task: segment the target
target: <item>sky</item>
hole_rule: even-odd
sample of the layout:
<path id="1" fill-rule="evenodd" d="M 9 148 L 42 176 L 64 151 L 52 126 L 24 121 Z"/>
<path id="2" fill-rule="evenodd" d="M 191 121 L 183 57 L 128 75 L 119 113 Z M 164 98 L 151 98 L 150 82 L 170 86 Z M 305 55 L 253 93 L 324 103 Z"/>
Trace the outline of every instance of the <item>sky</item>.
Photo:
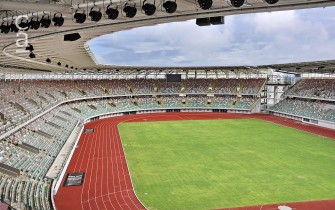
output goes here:
<path id="1" fill-rule="evenodd" d="M 335 60 L 335 7 L 322 8 L 241 15 L 226 16 L 224 25 L 200 27 L 195 24 L 195 20 L 183 22 L 170 23 L 138 28 L 97 37 L 89 42 L 89 46 L 100 64 L 135 66 L 233 66 L 248 65 L 252 66 L 272 64 L 326 60 Z"/>

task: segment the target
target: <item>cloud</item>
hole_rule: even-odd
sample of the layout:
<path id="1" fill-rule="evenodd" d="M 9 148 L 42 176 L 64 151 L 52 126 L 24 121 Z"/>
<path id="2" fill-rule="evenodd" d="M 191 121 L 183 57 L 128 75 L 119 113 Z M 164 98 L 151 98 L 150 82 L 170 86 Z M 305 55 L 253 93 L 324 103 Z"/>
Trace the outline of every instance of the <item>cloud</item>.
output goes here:
<path id="1" fill-rule="evenodd" d="M 225 24 L 220 26 L 200 27 L 195 24 L 195 20 L 139 28 L 110 34 L 91 40 L 90 46 L 98 61 L 104 64 L 123 65 L 168 66 L 208 66 L 255 65 L 335 59 L 335 20 L 335 8 L 315 9 L 252 14 L 229 16 L 225 18 Z"/>

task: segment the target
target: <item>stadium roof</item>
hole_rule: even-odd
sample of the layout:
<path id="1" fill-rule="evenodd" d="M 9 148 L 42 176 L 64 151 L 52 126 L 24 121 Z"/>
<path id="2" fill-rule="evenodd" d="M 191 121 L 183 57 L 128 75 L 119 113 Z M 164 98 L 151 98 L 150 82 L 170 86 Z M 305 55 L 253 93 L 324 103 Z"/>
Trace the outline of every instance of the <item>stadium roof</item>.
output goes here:
<path id="1" fill-rule="evenodd" d="M 30 51 L 16 45 L 17 40 L 24 38 L 22 34 L 18 35 L 14 32 L 5 33 L 0 34 L 0 44 L 2 51 L 0 57 L 0 73 L 23 73 L 70 72 L 76 71 L 80 72 L 87 71 L 93 73 L 123 70 L 143 71 L 148 70 L 172 70 L 176 71 L 199 70 L 229 70 L 234 69 L 253 70 L 271 68 L 281 71 L 298 72 L 314 71 L 323 72 L 333 72 L 335 61 L 326 61 L 291 64 L 286 64 L 252 67 L 247 67 L 243 66 L 237 67 L 222 66 L 218 67 L 150 67 L 106 66 L 97 64 L 94 57 L 87 45 L 88 41 L 98 36 L 132 28 L 170 22 L 183 21 L 203 17 L 225 16 L 239 14 L 276 11 L 320 7 L 335 6 L 335 1 L 331 0 L 280 0 L 275 4 L 269 4 L 262 0 L 249 0 L 241 7 L 237 8 L 231 6 L 227 0 L 214 0 L 211 9 L 207 10 L 202 9 L 192 0 L 179 0 L 176 2 L 178 6 L 177 11 L 171 14 L 166 13 L 162 5 L 166 0 L 160 0 L 155 3 L 157 8 L 156 13 L 151 16 L 145 15 L 141 8 L 143 0 L 128 1 L 128 6 L 136 2 L 137 13 L 134 18 L 127 18 L 122 10 L 127 1 L 122 0 L 117 2 L 113 2 L 113 5 L 117 6 L 120 13 L 117 19 L 113 20 L 107 19 L 104 14 L 102 18 L 99 22 L 87 20 L 84 24 L 75 23 L 73 15 L 77 9 L 80 13 L 84 11 L 90 11 L 93 6 L 93 0 L 86 3 L 82 0 L 13 0 L 9 1 L 0 1 L 0 17 L 5 25 L 11 24 L 13 19 L 19 15 L 23 15 L 28 14 L 29 18 L 39 16 L 39 21 L 43 15 L 47 18 L 48 14 L 51 20 L 57 12 L 56 17 L 62 16 L 65 20 L 63 26 L 57 27 L 52 25 L 48 28 L 40 28 L 36 30 L 31 29 L 27 31 L 29 44 L 33 45 L 35 58 L 29 58 Z M 103 1 L 95 1 L 95 8 L 101 8 L 103 15 L 111 0 L 105 0 Z M 81 37 L 79 40 L 70 42 L 64 40 L 64 34 L 79 33 Z M 153 3 L 155 0 L 147 0 L 146 3 Z M 50 62 L 45 62 L 48 58 Z"/>
<path id="2" fill-rule="evenodd" d="M 271 68 L 278 72 L 293 73 L 299 74 L 304 73 L 328 73 L 335 74 L 335 60 L 331 60 L 327 61 L 319 61 L 311 62 L 291 63 L 283 64 L 269 65 L 261 66 L 259 67 Z"/>

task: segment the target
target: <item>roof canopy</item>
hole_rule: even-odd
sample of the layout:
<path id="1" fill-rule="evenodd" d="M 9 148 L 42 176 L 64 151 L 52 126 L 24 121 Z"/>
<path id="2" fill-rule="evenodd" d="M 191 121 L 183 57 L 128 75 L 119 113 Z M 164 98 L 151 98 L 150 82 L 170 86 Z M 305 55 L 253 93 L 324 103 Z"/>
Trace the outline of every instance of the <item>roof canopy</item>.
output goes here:
<path id="1" fill-rule="evenodd" d="M 142 8 L 144 1 L 140 0 L 128 1 L 112 1 L 108 0 L 85 3 L 81 0 L 12 0 L 10 1 L 0 1 L 0 16 L 2 24 L 10 26 L 16 20 L 19 15 L 26 15 L 31 19 L 39 21 L 63 17 L 65 23 L 61 26 L 53 26 L 54 22 L 47 28 L 30 29 L 19 34 L 12 32 L 0 34 L 0 44 L 2 51 L 0 55 L 0 73 L 21 73 L 26 74 L 35 73 L 58 72 L 62 73 L 74 71 L 88 71 L 92 73 L 101 71 L 132 70 L 140 71 L 145 70 L 157 71 L 162 70 L 186 71 L 191 70 L 218 71 L 235 69 L 252 70 L 271 68 L 283 71 L 298 72 L 314 71 L 321 72 L 334 72 L 334 61 L 326 61 L 253 67 L 238 66 L 232 67 L 227 66 L 213 67 L 149 67 L 103 66 L 96 63 L 94 57 L 86 44 L 89 40 L 102 35 L 133 28 L 170 22 L 183 21 L 191 19 L 250 13 L 287 10 L 320 7 L 335 6 L 335 1 L 331 0 L 280 0 L 274 4 L 269 4 L 267 0 L 246 0 L 242 7 L 234 7 L 229 0 L 214 0 L 210 9 L 202 9 L 202 3 L 212 0 L 178 0 L 176 13 L 167 13 L 163 5 L 168 1 L 174 2 L 174 0 L 146 0 L 144 3 L 155 4 L 156 8 L 154 15 L 148 16 Z M 25 38 L 24 32 L 28 35 L 28 43 L 33 46 L 32 53 L 24 47 L 16 45 L 17 40 Z M 108 19 L 106 12 L 107 8 L 117 9 L 120 13 L 115 20 Z M 126 17 L 124 9 L 128 6 L 137 8 L 137 12 L 134 18 Z M 90 11 L 100 11 L 103 15 L 100 21 L 91 21 L 89 15 Z M 79 33 L 81 38 L 75 41 L 64 41 L 64 34 Z M 81 14 L 86 13 L 87 20 L 82 24 L 76 22 L 74 16 L 76 12 Z M 18 22 L 26 22 L 23 17 Z M 22 46 L 24 41 L 19 42 Z"/>

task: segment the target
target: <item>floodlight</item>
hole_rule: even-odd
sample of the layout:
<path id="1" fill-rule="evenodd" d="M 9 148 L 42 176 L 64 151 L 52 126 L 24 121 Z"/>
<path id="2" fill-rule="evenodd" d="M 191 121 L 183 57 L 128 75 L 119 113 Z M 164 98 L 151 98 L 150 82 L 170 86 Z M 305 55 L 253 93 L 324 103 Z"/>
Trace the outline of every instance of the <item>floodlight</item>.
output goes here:
<path id="1" fill-rule="evenodd" d="M 275 4 L 280 0 L 264 0 L 269 4 Z"/>
<path id="2" fill-rule="evenodd" d="M 8 34 L 10 30 L 10 27 L 7 22 L 5 26 L 4 22 L 3 21 L 0 27 L 1 33 Z"/>
<path id="3" fill-rule="evenodd" d="M 137 12 L 136 5 L 134 2 L 131 6 L 130 2 L 126 2 L 124 6 L 123 11 L 124 12 L 126 13 L 126 17 L 132 18 L 135 17 L 135 16 Z"/>
<path id="4" fill-rule="evenodd" d="M 92 7 L 89 13 L 89 15 L 91 19 L 91 21 L 95 21 L 96 22 L 100 21 L 101 17 L 102 17 L 101 8 L 98 9 L 100 10 L 93 10 L 98 7 Z"/>
<path id="5" fill-rule="evenodd" d="M 30 52 L 34 51 L 33 45 L 29 44 L 28 45 L 25 50 L 30 51 Z"/>
<path id="6" fill-rule="evenodd" d="M 235 7 L 240 7 L 244 4 L 245 0 L 230 0 L 232 6 Z"/>
<path id="7" fill-rule="evenodd" d="M 144 0 L 142 6 L 142 8 L 146 15 L 150 16 L 154 14 L 156 10 L 155 2 L 154 0 L 154 4 L 148 3 L 144 3 L 148 0 Z"/>
<path id="8" fill-rule="evenodd" d="M 30 29 L 34 29 L 35 30 L 39 29 L 40 25 L 40 22 L 37 15 L 36 17 L 32 17 L 29 23 L 30 27 Z"/>
<path id="9" fill-rule="evenodd" d="M 165 1 L 163 4 L 163 6 L 167 13 L 171 13 L 170 14 L 175 12 L 177 8 L 177 5 L 175 1 Z"/>
<path id="10" fill-rule="evenodd" d="M 213 3 L 213 1 L 211 0 L 197 0 L 197 2 L 200 8 L 204 9 L 202 10 L 206 10 L 210 9 Z"/>
<path id="11" fill-rule="evenodd" d="M 82 13 L 77 12 L 79 11 L 77 9 L 74 15 L 75 20 L 76 18 L 76 23 L 80 23 L 81 24 L 85 22 L 86 20 L 86 15 L 84 10 Z"/>
<path id="12" fill-rule="evenodd" d="M 117 8 L 117 6 L 114 8 L 112 8 L 112 4 L 111 4 L 107 6 L 106 13 L 108 17 L 108 18 L 113 20 L 117 18 L 119 14 L 119 12 Z"/>
<path id="13" fill-rule="evenodd" d="M 32 52 L 29 54 L 30 59 L 31 58 L 36 58 L 35 54 Z"/>
<path id="14" fill-rule="evenodd" d="M 49 27 L 51 24 L 50 16 L 48 15 L 43 15 L 40 21 L 42 29 L 43 28 L 49 28 Z"/>
<path id="15" fill-rule="evenodd" d="M 28 20 L 27 19 L 24 23 L 24 21 L 22 18 L 20 24 L 19 22 L 19 27 L 22 29 L 24 29 L 24 31 L 28 31 L 30 27 Z"/>
<path id="16" fill-rule="evenodd" d="M 60 16 L 55 16 L 59 13 L 55 13 L 53 18 L 52 21 L 54 22 L 54 26 L 62 26 L 64 23 L 64 18 L 63 18 L 61 13 Z"/>
<path id="17" fill-rule="evenodd" d="M 10 27 L 10 31 L 13 32 L 18 32 L 19 30 L 16 25 L 14 21 L 15 20 L 13 20 L 9 27 Z"/>

